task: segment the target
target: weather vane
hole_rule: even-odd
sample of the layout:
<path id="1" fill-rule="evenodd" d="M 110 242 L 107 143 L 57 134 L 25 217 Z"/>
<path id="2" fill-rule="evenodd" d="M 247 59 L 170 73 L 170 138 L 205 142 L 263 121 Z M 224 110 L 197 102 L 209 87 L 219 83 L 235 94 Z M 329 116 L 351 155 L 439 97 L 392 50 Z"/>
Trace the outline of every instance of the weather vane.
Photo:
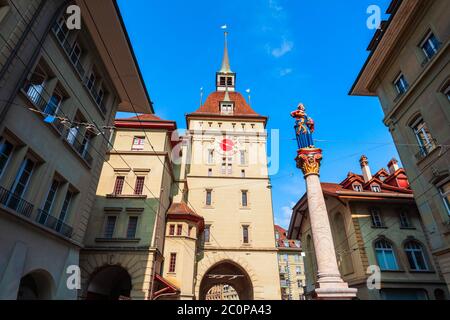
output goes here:
<path id="1" fill-rule="evenodd" d="M 305 107 L 301 102 L 295 111 L 291 112 L 291 116 L 295 119 L 295 127 L 296 137 L 299 149 L 306 148 L 313 148 L 314 144 L 312 134 L 314 133 L 315 125 L 314 120 L 307 115 L 305 111 Z"/>

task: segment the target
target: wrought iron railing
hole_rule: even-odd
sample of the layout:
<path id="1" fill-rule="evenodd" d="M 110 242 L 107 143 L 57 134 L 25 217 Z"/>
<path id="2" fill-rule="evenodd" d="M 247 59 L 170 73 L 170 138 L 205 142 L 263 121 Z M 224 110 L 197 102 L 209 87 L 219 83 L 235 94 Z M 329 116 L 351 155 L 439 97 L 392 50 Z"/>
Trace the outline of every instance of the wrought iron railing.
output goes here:
<path id="1" fill-rule="evenodd" d="M 30 218 L 33 210 L 33 205 L 23 199 L 19 196 L 8 190 L 0 186 L 0 204 L 12 210 L 25 217 Z"/>
<path id="2" fill-rule="evenodd" d="M 419 161 L 423 159 L 429 155 L 437 146 L 437 142 L 435 139 L 431 139 L 430 142 L 425 145 L 421 146 L 419 146 L 419 151 L 416 155 L 416 159 Z"/>
<path id="3" fill-rule="evenodd" d="M 36 222 L 49 228 L 55 231 L 68 238 L 71 238 L 73 232 L 73 228 L 70 226 L 66 224 L 61 220 L 51 215 L 47 212 L 43 210 L 38 210 L 38 214 L 36 218 Z"/>

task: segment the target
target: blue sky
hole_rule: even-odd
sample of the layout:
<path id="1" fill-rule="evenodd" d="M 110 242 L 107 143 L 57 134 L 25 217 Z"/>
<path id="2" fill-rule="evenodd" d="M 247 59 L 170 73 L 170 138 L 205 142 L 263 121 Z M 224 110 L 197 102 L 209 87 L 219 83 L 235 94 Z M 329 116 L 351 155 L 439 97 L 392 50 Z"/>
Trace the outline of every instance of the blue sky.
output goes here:
<path id="1" fill-rule="evenodd" d="M 317 1 L 295 0 L 230 0 L 226 1 L 142 0 L 120 0 L 119 5 L 157 115 L 163 118 L 177 121 L 179 128 L 185 128 L 185 114 L 197 110 L 199 103 L 199 91 L 202 86 L 207 94 L 215 90 L 214 77 L 220 66 L 223 50 L 223 31 L 219 28 L 226 23 L 229 27 L 229 47 L 231 67 L 237 74 L 237 90 L 244 94 L 249 87 L 252 92 L 252 107 L 259 113 L 270 117 L 268 129 L 280 129 L 280 172 L 272 176 L 274 212 L 277 223 L 287 227 L 291 213 L 290 209 L 305 192 L 304 180 L 293 159 L 296 153 L 292 120 L 288 114 L 302 101 L 306 106 L 308 114 L 316 121 L 315 139 L 324 140 L 316 144 L 324 150 L 324 159 L 320 177 L 323 182 L 339 182 L 344 179 L 349 171 L 360 173 L 359 158 L 362 154 L 368 155 L 372 172 L 385 166 L 392 157 L 399 158 L 387 128 L 382 123 L 383 114 L 377 98 L 349 97 L 348 93 L 368 54 L 366 48 L 374 33 L 366 25 L 368 5 L 376 4 L 385 12 L 391 0 L 327 0 Z"/>

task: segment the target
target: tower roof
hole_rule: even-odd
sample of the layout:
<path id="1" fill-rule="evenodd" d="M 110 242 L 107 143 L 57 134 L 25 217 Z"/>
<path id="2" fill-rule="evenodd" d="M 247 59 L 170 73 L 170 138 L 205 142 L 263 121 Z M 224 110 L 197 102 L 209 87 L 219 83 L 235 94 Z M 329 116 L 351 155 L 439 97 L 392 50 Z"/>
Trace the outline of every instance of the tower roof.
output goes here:
<path id="1" fill-rule="evenodd" d="M 234 111 L 232 115 L 228 115 L 228 117 L 244 116 L 263 117 L 255 112 L 248 104 L 243 96 L 238 92 L 221 92 L 217 91 L 210 94 L 203 105 L 196 111 L 191 114 L 196 115 L 204 114 L 207 115 L 221 115 L 220 106 L 220 102 L 225 101 L 225 96 L 227 95 L 231 102 L 234 102 Z"/>
<path id="2" fill-rule="evenodd" d="M 220 73 L 232 73 L 231 69 L 230 68 L 229 58 L 228 51 L 228 47 L 227 42 L 228 32 L 225 32 L 224 35 L 224 52 L 221 69 L 220 68 Z"/>

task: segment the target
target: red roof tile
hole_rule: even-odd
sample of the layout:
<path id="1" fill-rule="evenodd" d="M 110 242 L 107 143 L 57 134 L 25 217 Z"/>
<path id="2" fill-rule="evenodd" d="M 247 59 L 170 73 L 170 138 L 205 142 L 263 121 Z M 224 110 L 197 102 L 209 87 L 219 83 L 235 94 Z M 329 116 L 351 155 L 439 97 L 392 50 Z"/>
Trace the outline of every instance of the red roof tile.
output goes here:
<path id="1" fill-rule="evenodd" d="M 140 121 L 166 121 L 157 116 L 153 114 L 142 114 L 140 115 L 128 118 L 124 118 L 116 119 L 116 121 Z"/>
<path id="2" fill-rule="evenodd" d="M 225 92 L 219 92 L 217 91 L 210 94 L 203 105 L 196 111 L 191 114 L 215 114 L 220 115 L 220 102 L 224 100 Z M 230 100 L 234 102 L 234 116 L 238 115 L 249 116 L 261 117 L 261 115 L 257 114 L 248 104 L 245 99 L 240 93 L 236 92 L 229 92 Z"/>

